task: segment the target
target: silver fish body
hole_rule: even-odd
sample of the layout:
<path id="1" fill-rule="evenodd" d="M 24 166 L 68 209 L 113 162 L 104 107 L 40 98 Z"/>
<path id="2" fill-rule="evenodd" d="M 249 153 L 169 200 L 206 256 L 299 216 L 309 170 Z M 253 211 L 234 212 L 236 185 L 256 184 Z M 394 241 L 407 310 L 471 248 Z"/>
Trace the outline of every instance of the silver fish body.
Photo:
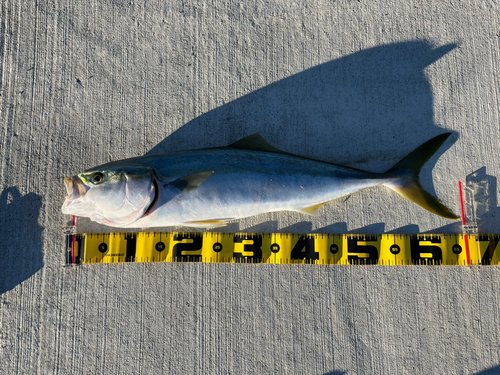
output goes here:
<path id="1" fill-rule="evenodd" d="M 415 172 L 400 163 L 385 174 L 372 173 L 288 154 L 275 149 L 269 145 L 257 134 L 227 147 L 197 150 L 138 157 L 104 164 L 67 179 L 68 196 L 62 208 L 63 213 L 89 217 L 93 220 L 110 226 L 139 228 L 173 226 L 213 227 L 224 225 L 227 220 L 238 219 L 268 212 L 288 210 L 311 214 L 324 203 L 372 186 L 385 185 L 399 192 L 416 181 L 418 190 L 423 191 L 415 178 Z M 431 212 L 452 218 L 457 218 L 432 196 Z M 416 199 L 409 198 L 428 209 Z M 422 159 L 417 167 L 419 172 Z"/>

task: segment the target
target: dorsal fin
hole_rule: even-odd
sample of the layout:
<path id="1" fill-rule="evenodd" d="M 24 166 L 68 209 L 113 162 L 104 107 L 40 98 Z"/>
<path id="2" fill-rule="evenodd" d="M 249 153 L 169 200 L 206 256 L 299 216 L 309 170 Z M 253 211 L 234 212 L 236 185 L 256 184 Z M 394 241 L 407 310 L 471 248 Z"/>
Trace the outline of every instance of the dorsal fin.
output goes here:
<path id="1" fill-rule="evenodd" d="M 369 173 L 369 172 L 359 169 L 351 167 L 348 167 L 333 163 L 324 161 L 318 159 L 310 158 L 287 152 L 278 149 L 269 144 L 259 133 L 254 133 L 256 134 L 251 135 L 229 145 L 226 147 L 240 149 L 261 151 L 272 152 L 292 156 L 310 160 L 332 165 L 338 166 L 344 168 L 362 172 Z"/>
<path id="2" fill-rule="evenodd" d="M 259 133 L 254 133 L 256 134 L 251 135 L 229 145 L 228 147 L 241 149 L 263 151 L 281 153 L 285 154 L 286 153 L 270 145 Z"/>

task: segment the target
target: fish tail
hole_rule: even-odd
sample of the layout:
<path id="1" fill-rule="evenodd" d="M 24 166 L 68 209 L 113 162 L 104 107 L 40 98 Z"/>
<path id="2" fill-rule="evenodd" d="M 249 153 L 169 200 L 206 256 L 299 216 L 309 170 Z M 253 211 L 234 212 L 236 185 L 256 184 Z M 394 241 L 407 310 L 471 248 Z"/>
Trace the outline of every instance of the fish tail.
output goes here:
<path id="1" fill-rule="evenodd" d="M 420 183 L 419 176 L 421 168 L 440 147 L 452 133 L 446 133 L 437 136 L 423 144 L 405 157 L 385 173 L 386 177 L 392 179 L 392 181 L 384 184 L 406 198 L 433 213 L 446 218 L 453 219 L 459 218 L 453 213 L 437 199 L 424 189 Z"/>

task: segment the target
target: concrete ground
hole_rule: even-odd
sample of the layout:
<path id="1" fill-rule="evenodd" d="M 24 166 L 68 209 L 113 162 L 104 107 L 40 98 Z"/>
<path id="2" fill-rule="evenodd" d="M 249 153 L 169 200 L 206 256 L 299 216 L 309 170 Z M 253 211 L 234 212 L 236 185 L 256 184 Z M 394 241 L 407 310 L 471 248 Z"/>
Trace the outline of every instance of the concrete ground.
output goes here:
<path id="1" fill-rule="evenodd" d="M 61 205 L 64 199 L 63 178 L 104 162 L 148 153 L 226 145 L 258 131 L 276 148 L 306 156 L 379 172 L 386 170 L 421 143 L 442 132 L 452 132 L 452 136 L 421 172 L 422 184 L 459 214 L 457 180 L 479 182 L 483 189 L 478 225 L 483 233 L 500 233 L 497 176 L 500 169 L 499 144 L 500 3 L 496 0 L 404 1 L 211 1 L 3 0 L 0 4 L 0 368 L 1 374 L 248 374 L 500 374 L 500 324 L 499 295 L 500 267 L 411 267 L 278 265 L 139 264 L 62 267 Z M 225 231 L 269 232 L 376 233 L 461 232 L 461 224 L 432 215 L 384 187 L 369 189 L 324 206 L 315 218 L 285 211 L 232 222 Z"/>

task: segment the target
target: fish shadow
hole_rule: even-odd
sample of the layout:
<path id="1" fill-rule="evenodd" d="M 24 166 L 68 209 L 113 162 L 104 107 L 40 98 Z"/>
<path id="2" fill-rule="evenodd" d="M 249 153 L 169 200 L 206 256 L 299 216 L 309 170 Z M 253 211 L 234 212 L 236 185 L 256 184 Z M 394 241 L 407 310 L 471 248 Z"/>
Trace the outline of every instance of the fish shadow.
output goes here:
<path id="1" fill-rule="evenodd" d="M 0 295 L 10 290 L 30 277 L 43 268 L 42 237 L 43 228 L 38 223 L 38 218 L 42 202 L 41 196 L 34 193 L 30 193 L 22 197 L 16 187 L 11 187 L 4 190 L 0 196 L 0 246 Z"/>
<path id="2" fill-rule="evenodd" d="M 430 84 L 424 73 L 424 69 L 454 49 L 457 44 L 449 44 L 436 48 L 422 41 L 410 41 L 371 48 L 316 66 L 263 87 L 192 119 L 167 137 L 146 154 L 152 154 L 217 146 L 224 146 L 258 131 L 273 146 L 288 152 L 345 165 L 378 172 L 385 171 L 416 147 L 443 131 L 434 123 L 433 96 Z M 422 170 L 421 180 L 423 187 L 433 193 L 431 170 L 438 158 L 453 143 L 448 141 Z M 451 138 L 457 140 L 456 132 Z"/>

